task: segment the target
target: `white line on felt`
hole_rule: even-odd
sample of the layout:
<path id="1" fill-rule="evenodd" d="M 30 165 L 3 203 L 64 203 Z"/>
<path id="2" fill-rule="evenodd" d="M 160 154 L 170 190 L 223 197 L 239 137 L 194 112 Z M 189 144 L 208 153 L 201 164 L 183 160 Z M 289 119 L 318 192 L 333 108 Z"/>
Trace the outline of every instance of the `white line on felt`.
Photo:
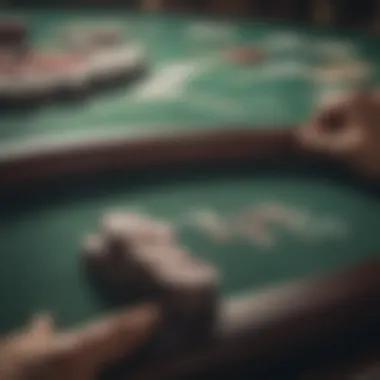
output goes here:
<path id="1" fill-rule="evenodd" d="M 244 106 L 230 99 L 220 96 L 214 97 L 204 93 L 197 92 L 190 95 L 188 94 L 185 99 L 187 103 L 198 108 L 209 112 L 211 110 L 216 111 L 227 116 L 238 116 L 239 118 L 247 116 Z"/>
<path id="2" fill-rule="evenodd" d="M 174 98 L 181 94 L 188 83 L 196 76 L 201 74 L 211 66 L 212 66 L 213 61 L 210 57 L 206 59 L 202 59 L 189 61 L 174 61 L 169 64 L 156 67 L 155 72 L 152 76 L 141 83 L 132 93 L 131 97 L 140 100 L 147 100 L 151 99 L 158 100 L 164 100 L 168 98 Z"/>

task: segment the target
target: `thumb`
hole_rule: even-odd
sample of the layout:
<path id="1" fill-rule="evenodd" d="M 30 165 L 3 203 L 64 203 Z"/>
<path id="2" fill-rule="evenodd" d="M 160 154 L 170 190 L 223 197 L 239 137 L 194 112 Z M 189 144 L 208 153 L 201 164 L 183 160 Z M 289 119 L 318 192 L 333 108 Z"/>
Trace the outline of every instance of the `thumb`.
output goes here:
<path id="1" fill-rule="evenodd" d="M 117 314 L 105 318 L 97 322 L 89 324 L 77 332 L 73 333 L 75 338 L 76 346 L 87 358 L 95 366 L 102 366 L 117 360 L 127 355 L 132 354 L 134 350 L 138 349 L 152 335 L 160 320 L 161 312 L 158 306 L 154 304 L 146 304 L 133 309 L 127 309 Z"/>
<path id="2" fill-rule="evenodd" d="M 38 336 L 47 335 L 51 335 L 53 332 L 54 327 L 54 323 L 53 319 L 50 315 L 46 314 L 41 314 L 34 316 L 30 323 L 29 328 L 30 328 L 30 332 L 35 334 Z"/>

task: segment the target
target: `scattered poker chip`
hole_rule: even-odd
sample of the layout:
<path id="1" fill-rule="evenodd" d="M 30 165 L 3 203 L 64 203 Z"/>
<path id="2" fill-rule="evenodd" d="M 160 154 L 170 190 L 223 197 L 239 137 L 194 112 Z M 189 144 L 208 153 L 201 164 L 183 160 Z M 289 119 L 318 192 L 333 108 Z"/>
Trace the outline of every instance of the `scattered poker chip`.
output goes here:
<path id="1" fill-rule="evenodd" d="M 230 62 L 242 65 L 249 65 L 261 63 L 265 59 L 266 55 L 262 49 L 255 47 L 247 47 L 241 46 L 243 47 L 234 47 L 227 50 L 224 53 L 225 58 Z"/>
<path id="2" fill-rule="evenodd" d="M 85 237 L 83 244 L 82 250 L 85 260 L 86 264 L 93 267 L 99 266 L 103 264 L 105 259 L 108 252 L 107 247 L 105 240 L 98 234 L 92 234 Z"/>
<path id="3" fill-rule="evenodd" d="M 212 238 L 218 241 L 224 242 L 229 240 L 231 237 L 231 232 L 228 227 L 227 223 L 220 218 L 215 212 L 206 210 L 195 212 L 190 215 L 190 223 L 195 225 L 195 227 L 205 233 Z"/>
<path id="4" fill-rule="evenodd" d="M 168 223 L 150 218 L 143 214 L 128 212 L 109 212 L 100 221 L 100 233 L 87 236 L 83 244 L 84 258 L 93 276 L 118 294 L 128 291 L 158 297 L 164 303 L 170 325 L 178 323 L 180 335 L 191 341 L 197 341 L 204 338 L 212 330 L 219 283 L 219 273 L 215 267 L 192 256 L 191 253 L 179 246 L 176 240 L 174 229 Z M 124 242 L 118 246 L 113 244 L 114 240 Z M 138 241 L 138 244 L 125 243 L 131 241 Z"/>
<path id="5" fill-rule="evenodd" d="M 350 62 L 344 62 L 342 63 L 329 65 L 325 67 L 319 67 L 315 69 L 312 73 L 313 79 L 317 82 L 323 83 L 327 83 L 343 81 L 360 82 L 365 81 L 371 76 L 372 70 L 371 66 L 367 62 L 361 61 L 354 61 Z"/>
<path id="6" fill-rule="evenodd" d="M 78 54 L 70 52 L 38 51 L 31 53 L 21 59 L 17 59 L 8 53 L 0 53 L 0 107 L 4 108 L 13 107 L 33 106 L 59 100 L 75 100 L 92 91 L 105 86 L 116 86 L 123 85 L 138 78 L 146 71 L 144 52 L 138 47 L 126 46 L 104 52 L 98 53 L 92 55 Z"/>
<path id="7" fill-rule="evenodd" d="M 196 289 L 215 288 L 218 282 L 219 278 L 218 272 L 213 266 L 199 263 L 195 264 L 191 261 L 180 268 L 176 267 L 174 271 L 170 266 L 161 267 L 160 278 L 166 285 L 178 287 L 184 289 L 188 288 L 192 290 Z"/>
<path id="8" fill-rule="evenodd" d="M 74 82 L 74 76 L 70 73 L 75 72 L 75 76 L 84 66 L 84 62 L 74 57 L 62 54 L 44 53 L 31 54 L 22 60 L 15 62 L 12 73 L 4 67 L 0 68 L 0 106 L 15 106 L 36 105 L 53 99 L 63 91 L 68 88 L 74 91 L 78 90 L 78 81 L 83 85 L 84 79 L 78 79 Z"/>
<path id="9" fill-rule="evenodd" d="M 82 25 L 74 25 L 68 26 L 62 31 L 60 40 L 63 46 L 67 49 L 78 52 L 94 52 L 105 49 L 117 47 L 123 44 L 124 40 L 124 31 L 122 27 L 118 25 L 101 25 L 103 26 L 86 25 L 80 24 Z"/>
<path id="10" fill-rule="evenodd" d="M 67 53 L 57 53 L 54 52 L 39 56 L 36 56 L 31 68 L 32 72 L 37 74 L 41 79 L 40 86 L 43 91 L 44 87 L 48 95 L 58 97 L 72 95 L 72 96 L 81 94 L 89 87 L 89 75 L 85 58 L 81 56 Z"/>
<path id="11" fill-rule="evenodd" d="M 274 246 L 275 242 L 270 230 L 269 226 L 269 222 L 264 215 L 262 215 L 254 209 L 242 214 L 235 220 L 234 224 L 234 228 L 238 236 L 246 238 L 254 244 L 256 244 L 266 248 Z"/>
<path id="12" fill-rule="evenodd" d="M 118 26 L 107 26 L 105 27 L 98 27 L 92 30 L 89 34 L 90 44 L 96 48 L 105 48 L 114 47 L 122 44 L 124 40 L 124 36 L 123 29 Z"/>
<path id="13" fill-rule="evenodd" d="M 135 212 L 109 212 L 100 220 L 100 234 L 88 238 L 85 243 L 85 259 L 90 261 L 90 266 L 94 267 L 101 277 L 106 279 L 109 283 L 113 283 L 119 286 L 134 283 L 139 287 L 144 278 L 149 285 L 153 282 L 155 271 L 157 267 L 168 265 L 177 265 L 188 260 L 189 254 L 177 246 L 175 232 L 171 225 L 162 221 L 153 219 Z M 100 245 L 103 253 L 99 255 Z"/>
<path id="14" fill-rule="evenodd" d="M 279 224 L 283 227 L 292 231 L 293 232 L 302 232 L 307 225 L 310 216 L 306 213 L 295 209 L 287 205 L 275 202 L 270 202 L 262 204 L 257 207 L 256 212 L 262 216 L 269 223 L 274 223 Z"/>
<path id="15" fill-rule="evenodd" d="M 96 234 L 92 234 L 87 236 L 86 237 L 83 244 L 83 248 L 84 252 L 88 254 L 97 256 L 103 254 L 105 251 L 106 246 L 105 243 L 104 239 L 102 239 L 100 235 Z"/>
<path id="16" fill-rule="evenodd" d="M 182 266 L 189 262 L 191 255 L 186 251 L 176 246 L 159 246 L 156 245 L 152 246 L 141 246 L 130 254 L 131 258 L 131 261 L 134 261 L 148 270 L 154 270 L 163 266 L 166 267 L 166 266 L 175 267 Z"/>
<path id="17" fill-rule="evenodd" d="M 89 56 L 89 68 L 92 84 L 96 87 L 101 87 L 109 85 L 121 84 L 132 80 L 144 72 L 146 68 L 146 60 L 142 50 L 138 47 L 128 46 L 121 46 L 121 47 L 109 49 L 104 51 L 95 52 Z"/>
<path id="18" fill-rule="evenodd" d="M 102 219 L 101 226 L 101 230 L 106 238 L 121 245 L 126 249 L 135 249 L 132 247 L 145 246 L 169 246 L 174 245 L 176 240 L 174 228 L 169 224 L 159 221 L 153 220 L 141 214 L 124 212 L 120 212 L 116 213 L 109 213 Z"/>

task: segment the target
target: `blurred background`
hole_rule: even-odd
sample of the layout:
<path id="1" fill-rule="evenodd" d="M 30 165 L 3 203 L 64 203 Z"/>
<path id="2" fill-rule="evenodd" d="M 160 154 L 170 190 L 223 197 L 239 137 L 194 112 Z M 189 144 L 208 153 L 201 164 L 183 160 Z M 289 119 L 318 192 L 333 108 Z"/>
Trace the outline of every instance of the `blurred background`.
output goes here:
<path id="1" fill-rule="evenodd" d="M 56 7 L 63 6 L 102 6 L 106 7 L 119 6 L 130 8 L 142 8 L 148 10 L 181 11 L 190 11 L 194 12 L 240 14 L 256 18 L 275 19 L 285 19 L 306 22 L 329 23 L 340 26 L 368 28 L 380 22 L 380 2 L 376 0 L 274 0 L 180 0 L 101 0 L 67 0 L 63 1 L 57 0 L 53 1 L 45 0 L 2 0 L 0 4 L 4 6 L 25 6 L 29 7 L 42 6 Z"/>

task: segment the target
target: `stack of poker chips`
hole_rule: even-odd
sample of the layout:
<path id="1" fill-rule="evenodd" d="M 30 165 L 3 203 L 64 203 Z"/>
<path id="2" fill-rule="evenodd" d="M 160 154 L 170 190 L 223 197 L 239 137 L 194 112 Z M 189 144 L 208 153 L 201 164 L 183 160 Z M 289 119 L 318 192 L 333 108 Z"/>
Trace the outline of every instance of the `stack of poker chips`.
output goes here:
<path id="1" fill-rule="evenodd" d="M 155 220 L 136 213 L 119 212 L 105 215 L 100 224 L 100 233 L 87 237 L 84 247 L 86 261 L 96 275 L 120 290 L 128 292 L 144 290 L 149 292 L 163 303 L 174 341 L 185 341 L 194 343 L 209 337 L 213 330 L 218 295 L 219 275 L 215 267 L 193 256 L 179 245 L 174 228 L 169 224 L 159 220 Z"/>
<path id="2" fill-rule="evenodd" d="M 144 74 L 146 70 L 146 63 L 144 53 L 140 47 L 127 45 L 111 49 L 105 52 L 94 53 L 87 55 L 61 51 L 34 51 L 16 62 L 6 54 L 0 55 L 0 105 L 4 107 L 12 107 L 35 106 L 58 100 L 75 100 L 100 89 L 118 86 L 133 82 Z"/>
<path id="3" fill-rule="evenodd" d="M 67 37 L 67 41 L 62 41 L 63 48 L 55 50 L 46 50 L 34 49 L 30 46 L 26 26 L 20 23 L 0 22 L 0 105 L 1 109 L 29 108 L 63 100 L 78 100 L 99 89 L 114 88 L 132 83 L 145 74 L 147 64 L 145 54 L 141 46 L 123 43 L 124 35 L 118 29 L 104 28 L 90 29 L 80 35 L 80 31 L 70 30 L 74 36 Z"/>
<path id="4" fill-rule="evenodd" d="M 88 68 L 92 88 L 104 87 L 109 85 L 113 86 L 119 83 L 124 83 L 133 79 L 146 71 L 146 59 L 141 47 L 128 43 L 124 42 L 124 34 L 123 29 L 117 25 L 102 25 L 98 26 L 84 25 L 71 25 L 64 30 L 60 38 L 62 44 L 68 52 L 76 54 L 85 55 L 88 60 Z"/>

